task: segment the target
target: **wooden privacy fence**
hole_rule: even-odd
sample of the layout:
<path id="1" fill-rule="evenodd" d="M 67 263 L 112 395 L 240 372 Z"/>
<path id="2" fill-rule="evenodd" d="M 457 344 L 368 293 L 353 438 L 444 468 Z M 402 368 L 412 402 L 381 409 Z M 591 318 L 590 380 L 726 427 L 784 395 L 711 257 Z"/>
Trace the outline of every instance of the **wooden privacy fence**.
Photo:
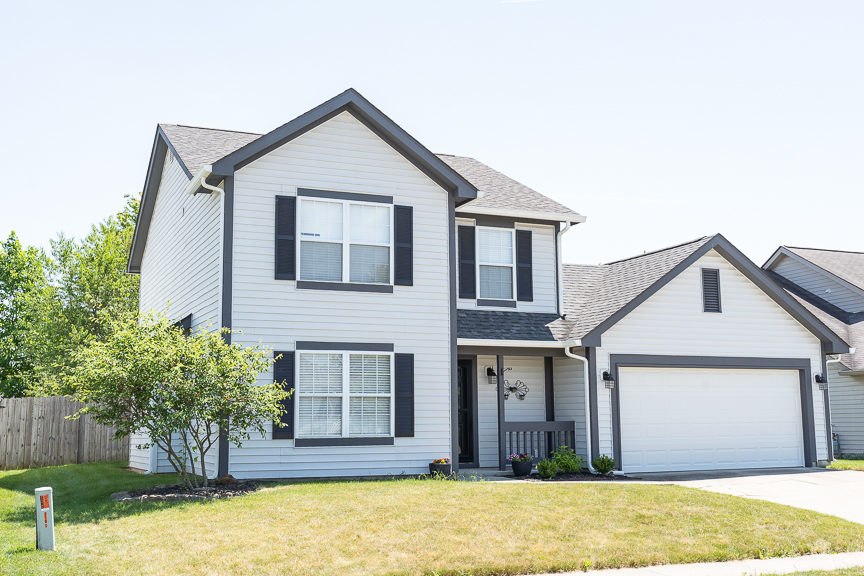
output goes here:
<path id="1" fill-rule="evenodd" d="M 129 441 L 128 436 L 119 442 L 111 440 L 115 428 L 96 424 L 88 414 L 77 420 L 64 418 L 73 414 L 83 405 L 64 397 L 21 398 L 0 399 L 0 470 L 4 470 L 129 459 Z"/>

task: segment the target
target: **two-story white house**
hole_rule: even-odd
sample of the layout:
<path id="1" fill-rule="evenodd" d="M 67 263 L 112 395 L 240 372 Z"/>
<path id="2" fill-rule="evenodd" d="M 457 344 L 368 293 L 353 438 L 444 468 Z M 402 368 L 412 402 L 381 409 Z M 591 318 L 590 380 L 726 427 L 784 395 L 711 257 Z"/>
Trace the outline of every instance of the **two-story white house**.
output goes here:
<path id="1" fill-rule="evenodd" d="M 293 383 L 283 423 L 237 447 L 221 443 L 207 468 L 239 478 L 323 477 L 422 473 L 434 458 L 451 457 L 455 468 L 505 466 L 507 453 L 527 450 L 540 459 L 558 444 L 573 446 L 582 456 L 612 455 L 623 472 L 812 465 L 831 458 L 824 395 L 816 381 L 826 353 L 847 353 L 850 347 L 719 234 L 604 266 L 562 265 L 561 236 L 586 217 L 470 158 L 433 154 L 354 90 L 349 90 L 265 135 L 160 124 L 153 147 L 127 271 L 141 275 L 140 312 L 166 311 L 192 328 L 228 326 L 234 343 L 270 346 L 281 357 L 261 380 Z M 137 448 L 146 438 L 132 438 L 131 466 L 149 472 L 171 471 L 163 454 Z"/>

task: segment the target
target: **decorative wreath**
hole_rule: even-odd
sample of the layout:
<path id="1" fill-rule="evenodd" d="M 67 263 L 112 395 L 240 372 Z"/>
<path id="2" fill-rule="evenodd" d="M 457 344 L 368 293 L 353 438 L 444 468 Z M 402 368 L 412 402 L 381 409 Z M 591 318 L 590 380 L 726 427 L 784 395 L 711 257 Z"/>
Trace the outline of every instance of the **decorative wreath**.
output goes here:
<path id="1" fill-rule="evenodd" d="M 504 395 L 505 400 L 508 399 L 510 394 L 513 393 L 518 400 L 524 400 L 526 395 L 529 391 L 529 387 L 525 383 L 518 379 L 513 385 L 505 379 L 504 388 L 505 386 Z"/>

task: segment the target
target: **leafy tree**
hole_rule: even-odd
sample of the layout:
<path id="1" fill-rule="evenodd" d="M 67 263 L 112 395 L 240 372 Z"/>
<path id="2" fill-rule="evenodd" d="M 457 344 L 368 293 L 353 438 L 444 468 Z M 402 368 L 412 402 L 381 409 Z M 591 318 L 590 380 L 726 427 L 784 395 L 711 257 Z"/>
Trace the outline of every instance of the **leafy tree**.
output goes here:
<path id="1" fill-rule="evenodd" d="M 74 351 L 93 342 L 106 340 L 110 334 L 112 321 L 121 318 L 133 318 L 137 315 L 139 276 L 126 274 L 125 269 L 139 206 L 139 199 L 127 195 L 127 203 L 124 210 L 93 226 L 89 234 L 79 243 L 61 233 L 51 244 L 51 256 L 47 262 L 47 273 L 36 290 L 32 291 L 26 299 L 27 316 L 25 352 L 33 367 L 33 382 L 30 393 L 38 395 L 69 393 L 67 375 L 74 366 Z"/>
<path id="2" fill-rule="evenodd" d="M 44 255 L 34 247 L 23 248 L 13 231 L 4 243 L 0 243 L 0 396 L 9 397 L 24 396 L 27 386 L 27 379 L 32 367 L 24 346 L 26 334 L 26 300 L 44 281 Z"/>
<path id="3" fill-rule="evenodd" d="M 273 363 L 269 350 L 226 343 L 223 335 L 228 330 L 210 331 L 203 329 L 188 338 L 162 314 L 149 316 L 140 323 L 132 319 L 113 320 L 105 341 L 95 340 L 75 354 L 76 367 L 71 380 L 74 399 L 91 405 L 80 412 L 89 412 L 98 423 L 117 427 L 116 438 L 139 432 L 146 432 L 157 446 L 166 452 L 169 460 L 188 488 L 199 487 L 199 477 L 207 487 L 206 453 L 217 443 L 221 427 L 229 442 L 239 446 L 254 430 L 264 434 L 264 421 L 279 421 L 283 411 L 281 401 L 291 392 L 283 389 L 283 384 L 256 385 L 256 377 Z"/>

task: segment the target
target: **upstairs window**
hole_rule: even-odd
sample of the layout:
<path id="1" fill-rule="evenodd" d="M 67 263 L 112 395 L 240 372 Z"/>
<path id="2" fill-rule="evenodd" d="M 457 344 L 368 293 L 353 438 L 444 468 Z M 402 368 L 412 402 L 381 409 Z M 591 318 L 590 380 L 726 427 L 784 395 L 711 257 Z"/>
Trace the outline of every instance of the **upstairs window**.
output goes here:
<path id="1" fill-rule="evenodd" d="M 346 352 L 316 353 L 299 353 L 297 390 L 298 414 L 298 437 L 327 437 L 392 436 L 392 354 L 352 353 Z"/>
<path id="2" fill-rule="evenodd" d="M 331 200 L 301 199 L 300 204 L 299 234 L 300 246 L 300 267 L 299 280 L 377 284 L 391 284 L 392 207 L 388 205 Z"/>
<path id="3" fill-rule="evenodd" d="M 477 228 L 479 293 L 479 299 L 513 300 L 514 270 L 514 230 L 508 229 Z"/>
<path id="4" fill-rule="evenodd" d="M 703 310 L 705 312 L 721 313 L 721 302 L 719 278 L 719 270 L 703 268 L 702 273 Z"/>

